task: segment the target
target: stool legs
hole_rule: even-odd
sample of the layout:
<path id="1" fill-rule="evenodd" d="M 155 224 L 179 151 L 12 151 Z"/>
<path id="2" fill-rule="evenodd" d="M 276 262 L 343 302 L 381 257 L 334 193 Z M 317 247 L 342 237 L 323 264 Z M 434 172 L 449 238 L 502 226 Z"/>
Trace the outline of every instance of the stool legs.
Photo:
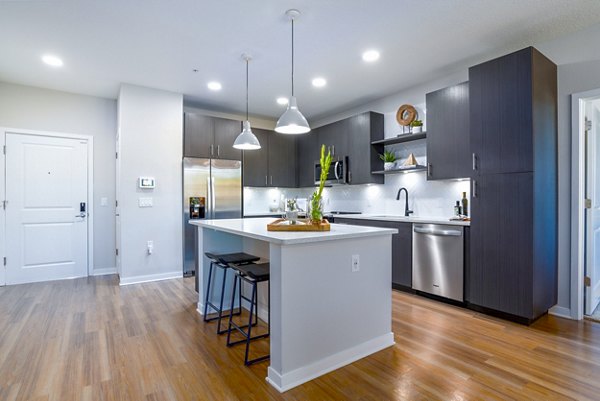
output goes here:
<path id="1" fill-rule="evenodd" d="M 229 267 L 222 268 L 223 274 L 221 285 L 221 295 L 218 309 L 210 300 L 210 291 L 212 287 L 213 275 L 214 267 L 215 263 L 211 261 L 209 269 L 208 282 L 206 289 L 206 292 L 204 308 L 204 315 L 203 320 L 206 322 L 217 320 L 217 333 L 220 334 L 226 333 L 227 329 L 221 329 L 221 323 L 222 319 L 227 317 L 232 314 L 237 315 L 241 315 L 241 293 L 239 293 L 239 307 L 238 312 L 234 312 L 235 287 L 234 286 L 233 296 L 230 312 L 226 315 L 223 314 L 223 308 L 227 278 L 227 274 Z M 208 317 L 208 307 L 217 312 L 217 317 Z"/>
<path id="2" fill-rule="evenodd" d="M 238 281 L 240 286 L 240 294 L 242 287 L 242 280 L 248 282 L 252 288 L 250 299 L 242 297 L 250 302 L 248 325 L 243 326 L 239 326 L 233 322 L 231 314 L 229 318 L 227 341 L 227 346 L 232 346 L 241 343 L 246 343 L 244 362 L 246 366 L 261 362 L 270 358 L 270 355 L 263 356 L 250 360 L 249 359 L 250 343 L 254 340 L 268 337 L 270 334 L 270 290 L 268 297 L 269 321 L 267 333 L 253 337 L 252 336 L 252 327 L 257 325 L 258 319 L 258 291 L 257 293 L 258 282 L 244 278 L 237 273 L 234 282 L 234 292 L 232 298 L 232 303 L 235 296 L 235 291 Z M 244 336 L 244 339 L 239 341 L 231 342 L 231 332 L 234 328 Z M 247 327 L 247 331 L 242 330 Z"/>
<path id="3" fill-rule="evenodd" d="M 204 321 L 206 322 L 210 320 L 208 317 L 208 309 L 210 296 L 209 298 L 210 291 L 213 268 L 213 262 L 210 263 L 209 271 L 208 280 L 206 288 L 206 293 L 204 307 Z"/>

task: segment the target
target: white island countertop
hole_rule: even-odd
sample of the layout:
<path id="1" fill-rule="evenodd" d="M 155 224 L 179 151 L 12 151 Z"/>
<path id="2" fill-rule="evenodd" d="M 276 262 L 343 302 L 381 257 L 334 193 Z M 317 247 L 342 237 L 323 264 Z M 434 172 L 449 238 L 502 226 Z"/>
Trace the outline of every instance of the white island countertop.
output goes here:
<path id="1" fill-rule="evenodd" d="M 393 229 L 335 224 L 331 224 L 331 231 L 317 232 L 291 232 L 267 231 L 267 225 L 276 219 L 270 218 L 249 218 L 247 219 L 196 220 L 190 220 L 189 223 L 197 226 L 247 237 L 275 244 L 285 245 L 300 244 L 335 240 L 396 234 L 397 230 Z"/>

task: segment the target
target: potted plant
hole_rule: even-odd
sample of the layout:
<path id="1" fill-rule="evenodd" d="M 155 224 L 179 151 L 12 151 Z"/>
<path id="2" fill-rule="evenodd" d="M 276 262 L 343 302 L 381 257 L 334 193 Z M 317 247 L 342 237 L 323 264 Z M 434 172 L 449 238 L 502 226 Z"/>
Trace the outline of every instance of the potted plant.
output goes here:
<path id="1" fill-rule="evenodd" d="M 414 134 L 423 132 L 422 131 L 423 124 L 422 120 L 415 119 L 415 120 L 410 123 L 411 131 Z"/>
<path id="2" fill-rule="evenodd" d="M 329 150 L 326 156 L 325 153 L 325 145 L 322 145 L 320 159 L 321 170 L 320 179 L 320 184 L 318 189 L 312 195 L 310 199 L 310 208 L 309 215 L 310 219 L 313 224 L 321 224 L 323 212 L 322 207 L 322 193 L 324 188 L 328 173 L 332 160 L 331 152 Z"/>
<path id="3" fill-rule="evenodd" d="M 290 198 L 292 199 L 287 199 L 286 218 L 290 223 L 291 225 L 296 224 L 298 218 L 298 214 L 297 199 L 295 198 Z"/>
<path id="4" fill-rule="evenodd" d="M 386 171 L 391 170 L 394 168 L 396 160 L 397 160 L 395 153 L 387 150 L 385 150 L 384 153 L 379 155 L 380 159 L 384 162 L 384 170 Z"/>

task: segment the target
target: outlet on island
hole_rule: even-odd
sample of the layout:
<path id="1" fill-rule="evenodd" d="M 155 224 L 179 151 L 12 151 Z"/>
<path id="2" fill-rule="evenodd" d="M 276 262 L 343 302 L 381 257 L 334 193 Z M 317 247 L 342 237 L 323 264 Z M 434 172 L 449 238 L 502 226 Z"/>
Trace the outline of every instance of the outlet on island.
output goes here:
<path id="1" fill-rule="evenodd" d="M 148 255 L 152 255 L 153 254 L 154 246 L 153 241 L 147 241 L 147 251 Z"/>

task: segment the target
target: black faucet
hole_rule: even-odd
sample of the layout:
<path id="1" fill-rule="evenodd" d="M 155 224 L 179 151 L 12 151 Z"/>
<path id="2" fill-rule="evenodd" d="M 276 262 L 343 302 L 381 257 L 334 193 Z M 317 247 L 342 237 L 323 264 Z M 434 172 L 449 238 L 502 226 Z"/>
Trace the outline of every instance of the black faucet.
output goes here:
<path id="1" fill-rule="evenodd" d="M 403 188 L 400 188 L 397 194 L 396 200 L 400 200 L 400 196 L 403 189 L 406 195 L 405 198 L 405 211 L 404 213 L 405 217 L 409 217 L 410 214 L 415 213 L 411 210 L 409 210 L 408 203 L 408 191 L 405 187 L 401 187 Z"/>

